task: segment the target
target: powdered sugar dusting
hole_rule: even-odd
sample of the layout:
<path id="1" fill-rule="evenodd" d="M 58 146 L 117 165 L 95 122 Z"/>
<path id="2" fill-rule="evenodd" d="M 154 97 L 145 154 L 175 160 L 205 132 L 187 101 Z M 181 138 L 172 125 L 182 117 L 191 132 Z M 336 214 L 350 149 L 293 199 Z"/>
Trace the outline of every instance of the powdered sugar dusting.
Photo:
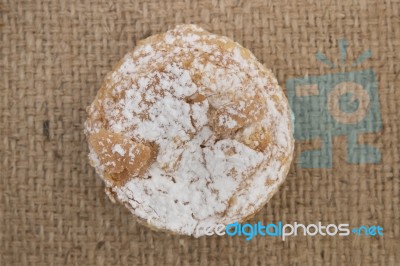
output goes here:
<path id="1" fill-rule="evenodd" d="M 221 115 L 219 118 L 219 122 L 218 120 L 219 125 L 224 125 L 228 128 L 234 128 L 237 124 L 237 122 L 236 121 L 232 119 L 232 117 L 227 114 L 225 115 Z"/>
<path id="2" fill-rule="evenodd" d="M 112 151 L 113 153 L 117 153 L 121 156 L 124 156 L 125 154 L 125 150 L 120 146 L 122 145 L 117 144 L 113 146 Z"/>
<path id="3" fill-rule="evenodd" d="M 264 203 L 287 174 L 280 157 L 290 162 L 293 150 L 289 113 L 286 99 L 269 70 L 256 61 L 253 55 L 227 38 L 211 34 L 194 25 L 182 25 L 168 32 L 155 41 L 143 43 L 125 57 L 119 66 L 107 79 L 107 92 L 97 99 L 89 109 L 90 123 L 85 124 L 88 135 L 102 128 L 119 133 L 133 140 L 154 146 L 155 159 L 143 175 L 132 179 L 122 186 L 112 186 L 111 182 L 106 182 L 120 201 L 127 203 L 134 214 L 156 227 L 190 235 L 201 236 L 195 229 L 202 225 L 232 222 L 250 214 Z M 273 144 L 262 150 L 257 150 L 247 145 L 245 140 L 253 137 L 256 126 L 246 124 L 242 130 L 235 117 L 245 110 L 246 100 L 255 98 L 260 102 L 259 108 L 267 109 L 265 116 L 256 125 L 266 128 Z M 239 128 L 234 135 L 218 135 L 209 123 L 211 113 L 233 102 L 237 104 L 216 119 L 218 125 L 230 129 Z M 136 155 L 134 149 L 126 150 L 116 143 L 111 150 L 123 157 L 126 153 L 134 160 Z M 99 175 L 104 179 L 104 168 L 92 150 L 89 156 Z M 266 186 L 267 180 L 276 180 L 275 185 Z M 282 100 L 278 103 L 272 97 L 277 97 Z"/>

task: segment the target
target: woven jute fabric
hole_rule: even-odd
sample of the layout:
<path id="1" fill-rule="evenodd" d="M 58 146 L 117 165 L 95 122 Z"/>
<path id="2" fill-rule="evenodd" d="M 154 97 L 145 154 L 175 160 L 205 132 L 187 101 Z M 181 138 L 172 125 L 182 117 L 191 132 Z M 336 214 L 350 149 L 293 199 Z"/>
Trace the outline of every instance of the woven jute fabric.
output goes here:
<path id="1" fill-rule="evenodd" d="M 0 265 L 300 265 L 400 265 L 400 120 L 400 2 L 396 0 L 378 1 L 322 1 L 318 0 L 270 1 L 253 0 L 171 1 L 36 0 L 1 0 L 0 13 Z M 285 91 L 289 94 L 288 79 L 320 76 L 338 72 L 369 69 L 375 74 L 378 98 L 371 99 L 380 105 L 377 110 L 382 125 L 373 132 L 362 132 L 356 136 L 356 142 L 369 144 L 379 151 L 379 160 L 373 164 L 363 161 L 348 163 L 348 134 L 329 134 L 333 146 L 327 148 L 332 157 L 332 166 L 303 167 L 299 160 L 303 151 L 321 145 L 322 141 L 317 138 L 296 141 L 295 157 L 287 180 L 267 205 L 249 222 L 318 223 L 347 223 L 354 226 L 379 225 L 384 228 L 384 236 L 296 236 L 283 241 L 278 237 L 258 236 L 247 242 L 244 237 L 215 236 L 196 239 L 155 232 L 137 223 L 123 206 L 111 203 L 103 192 L 104 186 L 88 163 L 86 142 L 83 132 L 83 124 L 86 118 L 85 109 L 94 98 L 106 74 L 123 55 L 134 48 L 137 41 L 150 35 L 163 32 L 181 23 L 195 23 L 212 32 L 229 36 L 251 50 L 259 60 L 273 70 Z M 370 48 L 371 57 L 353 68 L 339 69 L 317 61 L 314 54 L 321 52 L 335 65 L 341 65 L 339 39 L 347 42 L 347 64 Z M 304 124 L 301 132 L 308 132 L 308 125 Z"/>

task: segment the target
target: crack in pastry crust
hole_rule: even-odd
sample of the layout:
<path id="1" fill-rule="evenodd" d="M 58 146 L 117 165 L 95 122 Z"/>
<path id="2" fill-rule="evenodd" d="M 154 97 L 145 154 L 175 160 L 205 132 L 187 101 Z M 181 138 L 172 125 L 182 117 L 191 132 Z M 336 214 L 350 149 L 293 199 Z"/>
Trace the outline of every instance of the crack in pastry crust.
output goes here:
<path id="1" fill-rule="evenodd" d="M 292 157 L 294 143 L 287 100 L 272 73 L 256 60 L 253 54 L 228 38 L 212 34 L 194 25 L 181 25 L 165 33 L 152 36 L 138 43 L 133 52 L 127 54 L 107 76 L 95 100 L 88 109 L 88 118 L 85 125 L 85 132 L 88 138 L 91 163 L 108 188 L 107 195 L 127 205 L 136 218 L 154 228 L 190 235 L 200 236 L 196 228 L 206 225 L 226 224 L 250 217 L 266 203 L 286 177 Z"/>

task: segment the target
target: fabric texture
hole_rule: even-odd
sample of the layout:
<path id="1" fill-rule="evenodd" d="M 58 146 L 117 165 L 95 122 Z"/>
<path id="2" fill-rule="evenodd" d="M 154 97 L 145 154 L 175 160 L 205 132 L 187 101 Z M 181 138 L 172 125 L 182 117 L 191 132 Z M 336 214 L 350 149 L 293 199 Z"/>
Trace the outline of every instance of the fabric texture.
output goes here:
<path id="1" fill-rule="evenodd" d="M 125 1 L 0 0 L 0 265 L 305 265 L 400 265 L 400 122 L 398 117 L 400 101 L 400 4 L 398 0 L 376 1 L 336 1 L 302 0 L 288 1 L 236 0 Z M 286 181 L 262 211 L 248 222 L 277 223 L 347 223 L 352 226 L 379 225 L 384 228 L 384 236 L 296 236 L 283 241 L 279 237 L 259 236 L 247 242 L 244 237 L 215 236 L 196 239 L 155 232 L 133 221 L 129 211 L 122 206 L 111 203 L 104 192 L 104 186 L 88 163 L 86 141 L 82 130 L 86 115 L 85 109 L 94 98 L 106 74 L 123 55 L 134 48 L 137 41 L 153 34 L 163 32 L 181 23 L 195 23 L 211 32 L 228 36 L 252 51 L 258 59 L 273 71 L 287 94 L 296 118 L 296 142 L 295 157 Z M 332 94 L 332 87 L 342 81 L 356 83 L 351 94 L 340 97 L 340 87 Z M 347 115 L 358 108 L 372 110 L 369 117 L 361 111 L 351 118 Z M 305 92 L 319 97 L 315 98 L 301 98 Z M 314 108 L 302 113 L 307 103 Z M 319 92 L 311 84 L 318 84 Z M 320 118 L 329 112 L 333 115 Z"/>

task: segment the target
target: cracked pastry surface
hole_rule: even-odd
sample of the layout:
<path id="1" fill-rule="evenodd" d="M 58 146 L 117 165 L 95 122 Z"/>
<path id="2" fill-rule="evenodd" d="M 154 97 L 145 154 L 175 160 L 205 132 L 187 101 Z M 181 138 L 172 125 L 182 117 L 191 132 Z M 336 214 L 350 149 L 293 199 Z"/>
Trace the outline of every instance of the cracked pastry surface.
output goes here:
<path id="1" fill-rule="evenodd" d="M 292 159 L 294 143 L 287 100 L 271 71 L 258 62 L 252 53 L 227 37 L 212 34 L 195 25 L 180 25 L 165 33 L 152 36 L 139 42 L 135 49 L 124 57 L 106 77 L 94 101 L 88 108 L 88 118 L 85 124 L 85 131 L 89 146 L 89 160 L 99 176 L 105 181 L 107 194 L 129 208 L 138 219 L 153 228 L 199 237 L 205 233 L 201 228 L 242 221 L 255 214 L 269 200 L 286 176 Z"/>

